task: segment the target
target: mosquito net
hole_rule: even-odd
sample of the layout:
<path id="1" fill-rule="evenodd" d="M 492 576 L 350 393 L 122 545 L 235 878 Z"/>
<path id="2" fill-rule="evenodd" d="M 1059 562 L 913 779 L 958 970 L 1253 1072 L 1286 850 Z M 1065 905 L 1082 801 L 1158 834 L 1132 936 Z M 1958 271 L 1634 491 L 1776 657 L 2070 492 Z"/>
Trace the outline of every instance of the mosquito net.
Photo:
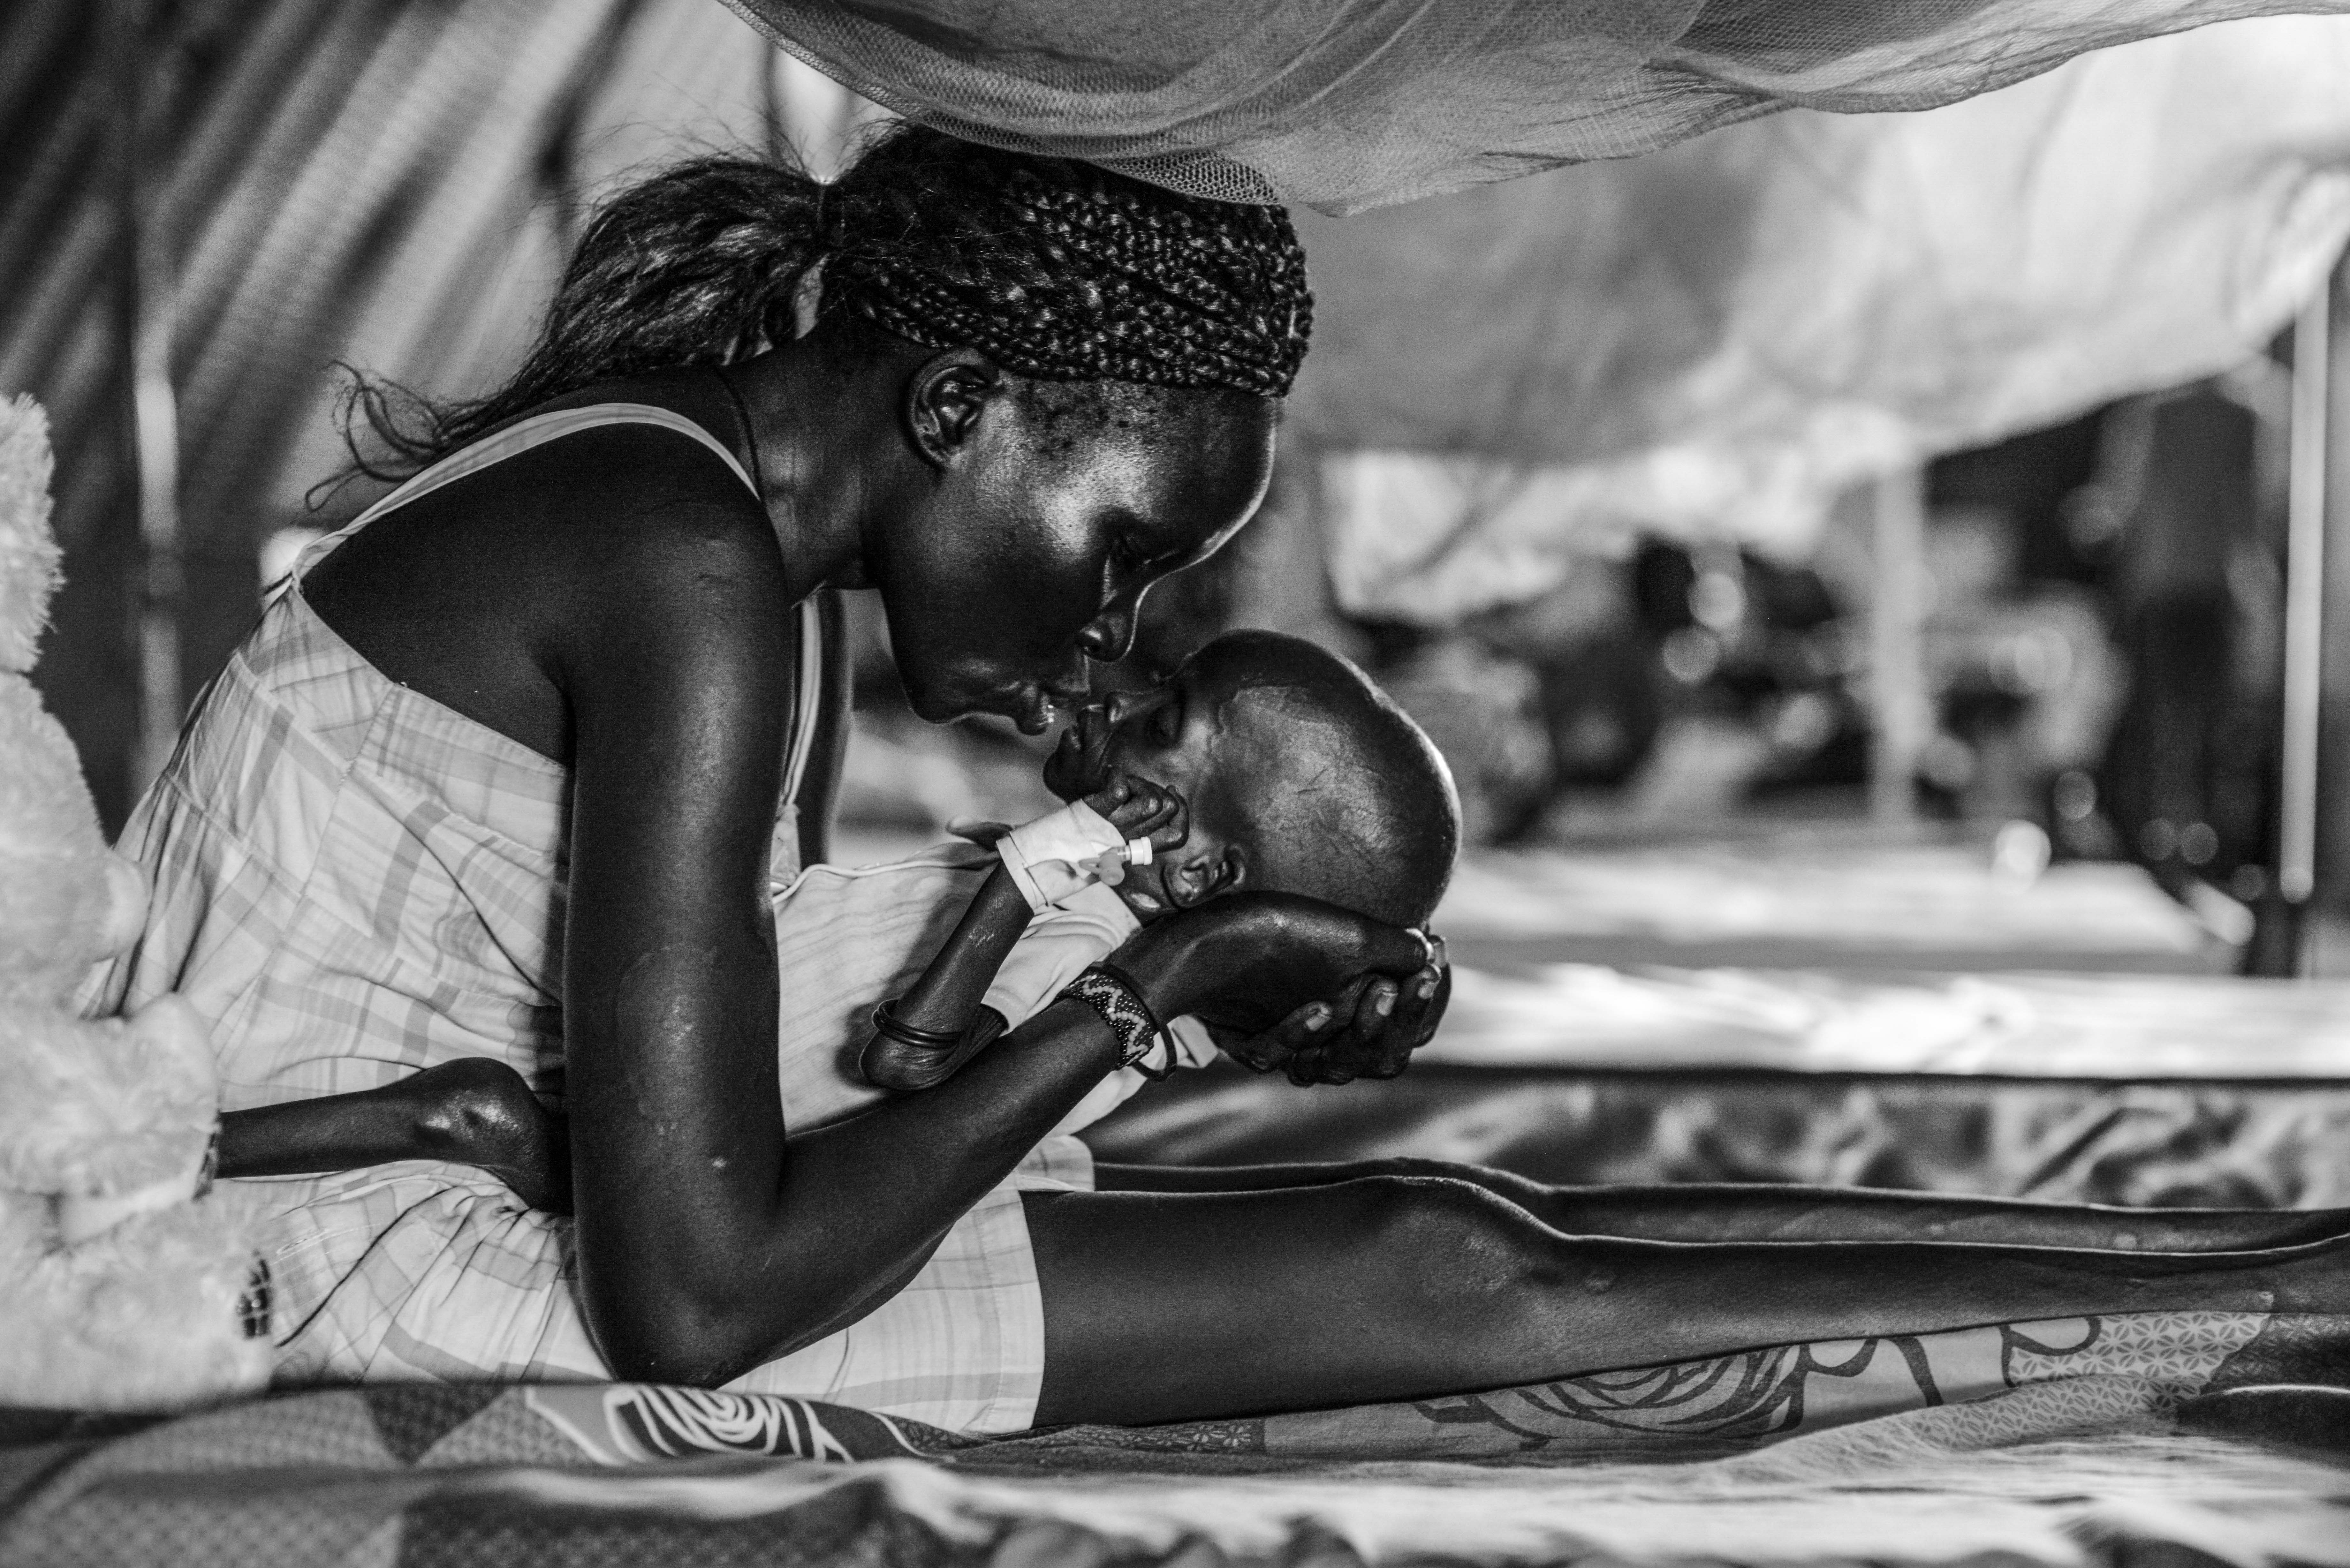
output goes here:
<path id="1" fill-rule="evenodd" d="M 1340 214 L 1575 162 L 1649 152 L 1725 124 L 1794 105 L 1848 113 L 1933 108 L 2031 77 L 2084 51 L 2238 16 L 2350 9 L 2347 0 L 725 0 L 783 47 L 870 99 L 935 128 L 998 146 L 1088 159 L 1198 196 L 1296 202 Z"/>
<path id="2" fill-rule="evenodd" d="M 2252 19 L 2103 51 L 2003 90 L 1923 113 L 1855 116 L 1792 111 L 1636 160 L 1591 164 L 1343 220 L 1301 217 L 1317 296 L 1317 340 L 1290 401 L 1284 441 L 1324 449 L 1323 527 L 1341 601 L 1360 614 L 1441 621 L 1546 590 L 1577 555 L 1649 535 L 1738 540 L 1789 556 L 1813 547 L 1837 493 L 1855 482 L 2245 364 L 2293 317 L 2350 242 L 2350 16 Z"/>

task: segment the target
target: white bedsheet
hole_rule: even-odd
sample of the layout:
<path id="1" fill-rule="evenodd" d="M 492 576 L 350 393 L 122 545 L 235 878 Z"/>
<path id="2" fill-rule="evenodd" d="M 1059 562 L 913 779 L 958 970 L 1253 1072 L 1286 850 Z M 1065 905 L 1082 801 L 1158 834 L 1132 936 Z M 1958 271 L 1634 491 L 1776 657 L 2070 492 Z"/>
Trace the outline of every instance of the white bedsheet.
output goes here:
<path id="1" fill-rule="evenodd" d="M 1420 1054 L 1424 1061 L 1477 1064 L 1607 1068 L 1750 1067 L 1811 1072 L 1921 1073 L 2106 1079 L 2350 1079 L 2350 983 L 2147 975 L 2024 974 L 1934 976 L 1859 980 L 1792 971 L 1655 968 L 1627 970 L 1558 962 L 1512 974 L 1457 967 L 1453 1002 L 1439 1039 Z"/>
<path id="2" fill-rule="evenodd" d="M 2062 864 L 2030 880 L 1997 872 L 1985 848 L 1972 844 L 1887 844 L 1853 834 L 1794 831 L 1755 843 L 1475 852 L 1464 856 L 1434 925 L 1450 938 L 1646 938 L 1690 944 L 1749 941 L 1891 950 L 1988 950 L 2033 948 L 2059 952 L 2196 955 L 2212 944 L 2210 933 L 2136 866 L 2112 863 Z"/>

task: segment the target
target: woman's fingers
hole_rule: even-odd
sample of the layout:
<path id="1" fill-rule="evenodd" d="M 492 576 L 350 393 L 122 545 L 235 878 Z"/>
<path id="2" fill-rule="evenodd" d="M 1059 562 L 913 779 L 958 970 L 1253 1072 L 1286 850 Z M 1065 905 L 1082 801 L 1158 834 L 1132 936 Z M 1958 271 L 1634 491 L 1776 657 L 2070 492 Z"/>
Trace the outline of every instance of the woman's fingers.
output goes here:
<path id="1" fill-rule="evenodd" d="M 1408 1067 L 1414 1053 L 1433 1036 L 1450 994 L 1450 970 L 1413 977 L 1383 1030 L 1369 1043 L 1358 1070 L 1361 1076 L 1383 1079 L 1398 1076 Z"/>
<path id="2" fill-rule="evenodd" d="M 1343 1085 L 1358 1075 L 1354 1060 L 1359 1054 L 1358 1038 L 1367 1020 L 1377 1020 L 1380 979 L 1364 975 L 1349 982 L 1337 996 L 1302 1007 L 1273 1033 L 1285 1048 L 1277 1063 L 1295 1085 Z"/>
<path id="3" fill-rule="evenodd" d="M 1322 1044 L 1315 1068 L 1324 1083 L 1345 1083 L 1356 1077 L 1388 1079 L 1400 1075 L 1409 1065 L 1413 1053 L 1432 1036 L 1450 996 L 1450 970 L 1443 958 L 1440 940 L 1428 942 L 1430 961 L 1405 978 L 1370 977 L 1344 1028 L 1332 1031 Z"/>
<path id="4" fill-rule="evenodd" d="M 1365 976 L 1339 1023 L 1326 1033 L 1315 1067 L 1318 1083 L 1346 1084 L 1361 1075 L 1391 1076 L 1401 1068 L 1387 1066 L 1390 1055 L 1409 1057 L 1409 1048 L 1398 1053 L 1388 1044 L 1394 1033 L 1392 1020 L 1404 991 L 1402 983 L 1388 975 Z"/>
<path id="5" fill-rule="evenodd" d="M 1430 961 L 1403 983 L 1397 1004 L 1380 1037 L 1375 1059 L 1363 1064 L 1361 1075 L 1386 1078 L 1399 1075 L 1409 1064 L 1411 1054 L 1434 1036 L 1450 998 L 1451 974 L 1440 938 L 1430 938 Z"/>
<path id="6" fill-rule="evenodd" d="M 1328 1028 L 1334 1011 L 1330 1002 L 1319 1000 L 1302 1005 L 1269 1030 L 1256 1035 L 1242 1038 L 1228 1037 L 1225 1031 L 1212 1031 L 1222 1050 L 1254 1072 L 1263 1073 L 1283 1066 L 1309 1047 Z"/>
<path id="7" fill-rule="evenodd" d="M 1316 1080 L 1298 1077 L 1301 1071 L 1312 1071 L 1320 1059 L 1325 1044 L 1344 1028 L 1344 1021 L 1351 1015 L 1354 986 L 1334 999 L 1319 999 L 1299 1007 L 1261 1039 L 1270 1047 L 1272 1058 L 1266 1065 L 1282 1067 L 1300 1085 Z"/>
<path id="8" fill-rule="evenodd" d="M 1409 929 L 1388 926 L 1380 922 L 1364 921 L 1365 938 L 1359 961 L 1362 968 L 1393 978 L 1399 985 L 1408 978 L 1424 971 L 1433 961 L 1431 943 L 1422 933 Z"/>
<path id="9" fill-rule="evenodd" d="M 1404 979 L 1375 973 L 1358 975 L 1332 998 L 1308 1002 L 1263 1033 L 1244 1038 L 1216 1033 L 1225 1053 L 1257 1073 L 1279 1069 L 1297 1086 L 1347 1084 L 1357 1077 L 1393 1078 L 1408 1067 L 1412 1053 L 1432 1034 L 1450 992 L 1450 972 L 1439 956 Z"/>

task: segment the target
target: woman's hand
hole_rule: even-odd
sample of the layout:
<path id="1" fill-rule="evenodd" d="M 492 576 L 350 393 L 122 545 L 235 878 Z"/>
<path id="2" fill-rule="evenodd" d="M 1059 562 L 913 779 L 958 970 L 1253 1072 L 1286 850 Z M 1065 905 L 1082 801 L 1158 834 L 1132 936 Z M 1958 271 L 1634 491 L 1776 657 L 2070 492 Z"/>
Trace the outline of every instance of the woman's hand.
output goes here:
<path id="1" fill-rule="evenodd" d="M 1451 976 L 1441 938 L 1430 938 L 1430 961 L 1401 983 L 1382 974 L 1362 976 L 1332 997 L 1309 1002 L 1270 1028 L 1257 1033 L 1210 1024 L 1210 1032 L 1224 1053 L 1257 1073 L 1283 1070 L 1295 1085 L 1344 1085 L 1357 1077 L 1389 1079 L 1404 1072 L 1414 1052 L 1434 1036 L 1449 1002 Z"/>
<path id="2" fill-rule="evenodd" d="M 1415 1002 L 1402 1021 L 1418 1030 L 1430 1005 L 1445 993 L 1440 966 L 1425 937 L 1313 898 L 1271 892 L 1248 892 L 1220 898 L 1147 928 L 1125 943 L 1117 956 L 1162 1019 L 1191 1013 L 1241 1039 L 1277 1036 L 1312 1041 L 1332 1026 L 1306 1029 L 1303 1022 L 1318 998 L 1344 998 L 1362 1021 L 1352 1020 L 1331 1037 L 1347 1041 L 1340 1070 L 1360 1059 L 1363 1071 L 1396 1056 L 1398 1072 L 1417 1039 L 1404 1044 L 1395 1027 L 1405 996 Z M 1433 970 L 1435 987 L 1421 997 L 1419 984 Z M 1376 1064 L 1365 1053 L 1372 1042 L 1379 1042 Z M 1263 1064 L 1276 1064 L 1268 1046 Z"/>

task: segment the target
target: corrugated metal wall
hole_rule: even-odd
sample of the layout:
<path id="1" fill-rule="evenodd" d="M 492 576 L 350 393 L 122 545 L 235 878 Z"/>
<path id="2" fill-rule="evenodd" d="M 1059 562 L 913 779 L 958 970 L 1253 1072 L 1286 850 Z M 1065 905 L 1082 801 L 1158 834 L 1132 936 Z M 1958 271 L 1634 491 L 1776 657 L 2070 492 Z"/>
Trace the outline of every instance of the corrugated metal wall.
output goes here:
<path id="1" fill-rule="evenodd" d="M 144 159 L 140 215 L 177 285 L 147 303 L 168 310 L 179 426 L 177 619 L 181 677 L 173 708 L 214 671 L 256 613 L 257 548 L 279 526 L 347 517 L 369 493 L 355 485 L 310 515 L 303 496 L 337 467 L 333 362 L 343 358 L 439 395 L 479 389 L 520 350 L 583 202 L 621 170 L 707 148 L 764 146 L 777 127 L 818 140 L 856 108 L 710 0 L 18 0 L 0 8 L 0 392 L 30 391 L 49 410 L 58 445 L 57 523 L 68 575 L 37 679 L 78 742 L 109 824 L 119 823 L 140 784 L 137 622 L 150 579 L 170 598 L 175 573 L 148 571 L 128 431 L 126 155 Z"/>

